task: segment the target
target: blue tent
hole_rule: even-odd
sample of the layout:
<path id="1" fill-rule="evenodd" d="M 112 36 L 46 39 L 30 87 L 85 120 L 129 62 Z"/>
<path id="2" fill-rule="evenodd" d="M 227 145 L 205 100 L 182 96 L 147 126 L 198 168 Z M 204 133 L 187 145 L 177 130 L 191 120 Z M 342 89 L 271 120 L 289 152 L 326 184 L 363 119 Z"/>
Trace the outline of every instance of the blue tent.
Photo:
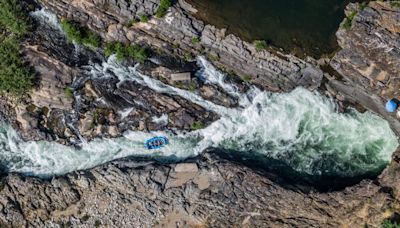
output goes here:
<path id="1" fill-rule="evenodd" d="M 398 108 L 398 104 L 395 99 L 393 99 L 389 100 L 386 104 L 386 110 L 389 112 L 395 112 Z"/>

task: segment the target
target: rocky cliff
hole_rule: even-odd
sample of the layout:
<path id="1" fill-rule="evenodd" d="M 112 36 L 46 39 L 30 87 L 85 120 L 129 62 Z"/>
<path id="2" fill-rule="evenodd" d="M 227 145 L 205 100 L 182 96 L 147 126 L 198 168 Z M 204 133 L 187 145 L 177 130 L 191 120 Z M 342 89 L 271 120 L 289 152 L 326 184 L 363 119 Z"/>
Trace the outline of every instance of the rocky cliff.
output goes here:
<path id="1" fill-rule="evenodd" d="M 117 40 L 125 42 L 145 43 L 163 50 L 183 55 L 207 53 L 208 57 L 216 64 L 222 68 L 247 78 L 252 82 L 272 91 L 288 91 L 298 86 L 317 88 L 322 78 L 322 71 L 307 62 L 293 56 L 265 50 L 257 51 L 254 45 L 243 41 L 234 35 L 228 35 L 224 29 L 218 29 L 210 25 L 206 25 L 192 16 L 187 10 L 187 5 L 182 1 L 177 2 L 170 10 L 164 18 L 152 17 L 149 22 L 129 24 L 132 19 L 138 20 L 142 15 L 154 15 L 159 2 L 158 0 L 150 1 L 137 1 L 119 0 L 115 1 L 93 0 L 69 1 L 47 0 L 38 1 L 45 7 L 63 18 L 69 18 L 81 22 L 99 33 L 107 40 Z"/>
<path id="2" fill-rule="evenodd" d="M 400 125 L 394 114 L 390 115 L 385 110 L 383 105 L 388 99 L 399 97 L 400 53 L 400 8 L 392 2 L 372 2 L 366 7 L 360 4 L 351 4 L 347 6 L 346 13 L 347 17 L 338 31 L 337 36 L 339 44 L 342 49 L 335 55 L 330 64 L 343 78 L 344 84 L 339 83 L 333 79 L 329 85 L 333 88 L 340 90 L 346 99 L 355 101 L 384 117 L 390 122 L 394 130 L 399 133 Z"/>
<path id="3" fill-rule="evenodd" d="M 175 165 L 163 165 L 152 162 L 128 160 L 114 162 L 86 171 L 78 171 L 62 177 L 56 177 L 50 180 L 43 180 L 11 174 L 4 179 L 0 196 L 0 220 L 5 224 L 16 227 L 32 226 L 39 227 L 54 227 L 58 225 L 72 227 L 234 227 L 379 227 L 381 221 L 390 216 L 400 209 L 398 201 L 394 198 L 395 192 L 389 187 L 381 185 L 379 181 L 365 181 L 358 185 L 339 192 L 325 193 L 301 192 L 298 187 L 286 184 L 277 177 L 260 171 L 255 171 L 244 166 L 219 157 L 214 154 L 205 154 L 192 161 Z M 391 167 L 399 167 L 397 163 Z"/>

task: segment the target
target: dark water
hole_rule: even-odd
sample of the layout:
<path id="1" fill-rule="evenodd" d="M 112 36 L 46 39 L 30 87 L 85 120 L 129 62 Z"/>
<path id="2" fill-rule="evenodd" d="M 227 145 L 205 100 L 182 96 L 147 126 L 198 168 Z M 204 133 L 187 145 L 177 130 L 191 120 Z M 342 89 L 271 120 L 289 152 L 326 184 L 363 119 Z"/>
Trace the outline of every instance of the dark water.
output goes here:
<path id="1" fill-rule="evenodd" d="M 243 39 L 250 41 L 258 39 L 262 39 L 267 41 L 272 45 L 283 48 L 288 52 L 293 52 L 299 55 L 307 54 L 317 57 L 324 53 L 330 53 L 337 48 L 335 33 L 344 17 L 344 9 L 350 0 L 186 0 L 199 10 L 197 16 L 209 23 L 221 28 L 228 28 L 229 32 L 238 35 Z"/>

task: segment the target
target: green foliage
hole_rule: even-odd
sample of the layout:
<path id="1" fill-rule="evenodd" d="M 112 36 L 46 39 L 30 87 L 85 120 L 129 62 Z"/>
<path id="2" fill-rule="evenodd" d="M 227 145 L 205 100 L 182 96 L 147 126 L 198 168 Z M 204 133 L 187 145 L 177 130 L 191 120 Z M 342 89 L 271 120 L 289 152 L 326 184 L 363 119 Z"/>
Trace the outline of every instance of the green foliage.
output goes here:
<path id="1" fill-rule="evenodd" d="M 34 83 L 33 84 L 34 75 L 33 71 L 24 63 L 21 56 L 19 43 L 22 36 L 25 35 L 29 28 L 29 22 L 27 17 L 19 4 L 16 0 L 0 0 L 0 34 L 0 46 L 0 93 L 8 93 L 12 95 L 22 95 L 33 87 Z"/>
<path id="2" fill-rule="evenodd" d="M 78 44 L 82 44 L 86 46 L 96 47 L 96 48 L 100 46 L 101 42 L 101 40 L 100 36 L 93 32 L 88 29 L 81 26 L 76 22 L 71 21 L 67 20 L 62 20 L 61 25 L 62 28 L 66 34 L 68 40 L 76 42 Z"/>
<path id="3" fill-rule="evenodd" d="M 18 36 L 24 35 L 28 30 L 29 27 L 28 18 L 17 1 L 18 0 L 0 0 L 0 28 L 4 28 L 11 33 L 12 33 Z"/>
<path id="4" fill-rule="evenodd" d="M 191 82 L 189 85 L 189 90 L 192 92 L 196 91 L 197 87 L 197 84 L 195 82 Z"/>
<path id="5" fill-rule="evenodd" d="M 208 54 L 208 56 L 207 56 L 209 60 L 214 61 L 219 61 L 220 59 L 220 57 L 218 55 Z"/>
<path id="6" fill-rule="evenodd" d="M 345 18 L 344 24 L 343 22 L 342 27 L 345 29 L 350 29 L 352 24 L 352 22 L 354 18 L 357 14 L 357 12 L 353 11 L 355 12 L 353 12 L 348 16 Z"/>
<path id="7" fill-rule="evenodd" d="M 193 37 L 191 41 L 193 43 L 191 44 L 196 44 L 200 43 L 200 38 L 198 37 Z"/>
<path id="8" fill-rule="evenodd" d="M 247 82 L 251 81 L 252 77 L 251 75 L 244 75 L 242 78 L 243 81 Z"/>
<path id="9" fill-rule="evenodd" d="M 381 225 L 381 228 L 400 228 L 400 224 L 399 224 L 395 222 L 393 222 L 389 220 L 385 220 Z"/>
<path id="10" fill-rule="evenodd" d="M 148 50 L 145 48 L 138 45 L 134 45 L 124 44 L 119 42 L 116 42 L 112 43 L 107 43 L 105 46 L 104 52 L 107 57 L 113 55 L 111 54 L 116 54 L 116 58 L 120 61 L 127 59 L 133 59 L 137 61 L 142 63 L 143 62 L 148 58 Z"/>
<path id="11" fill-rule="evenodd" d="M 390 1 L 390 5 L 393 7 L 395 7 L 400 8 L 400 1 Z"/>
<path id="12" fill-rule="evenodd" d="M 95 227 L 100 227 L 101 223 L 99 220 L 96 220 L 94 224 Z"/>
<path id="13" fill-rule="evenodd" d="M 143 15 L 140 17 L 140 21 L 145 23 L 149 21 L 149 17 L 147 15 Z"/>
<path id="14" fill-rule="evenodd" d="M 4 92 L 9 93 L 13 95 L 22 95 L 33 87 L 34 83 L 33 84 L 34 75 L 32 70 L 22 61 L 22 57 L 19 51 L 19 44 L 17 39 L 12 37 L 8 37 L 1 41 L 0 46 L 0 92 Z"/>
<path id="15" fill-rule="evenodd" d="M 170 0 L 161 0 L 160 2 L 160 6 L 158 8 L 156 12 L 156 17 L 159 18 L 163 17 L 171 6 L 172 6 L 172 1 Z"/>
<path id="16" fill-rule="evenodd" d="M 255 40 L 253 44 L 254 44 L 257 51 L 261 51 L 267 48 L 267 44 L 266 41 L 262 40 Z"/>
<path id="17" fill-rule="evenodd" d="M 204 127 L 203 123 L 199 121 L 196 121 L 192 123 L 191 128 L 192 130 L 196 130 L 203 129 Z"/>
<path id="18" fill-rule="evenodd" d="M 67 87 L 63 89 L 65 90 L 64 91 L 67 97 L 72 98 L 74 97 L 74 92 L 72 88 L 71 87 Z"/>
<path id="19" fill-rule="evenodd" d="M 130 27 L 137 23 L 139 21 L 135 18 L 133 18 L 129 20 L 125 25 L 125 26 Z"/>
<path id="20" fill-rule="evenodd" d="M 194 57 L 192 53 L 190 52 L 185 52 L 184 55 L 185 60 L 188 61 L 194 60 L 193 59 Z"/>

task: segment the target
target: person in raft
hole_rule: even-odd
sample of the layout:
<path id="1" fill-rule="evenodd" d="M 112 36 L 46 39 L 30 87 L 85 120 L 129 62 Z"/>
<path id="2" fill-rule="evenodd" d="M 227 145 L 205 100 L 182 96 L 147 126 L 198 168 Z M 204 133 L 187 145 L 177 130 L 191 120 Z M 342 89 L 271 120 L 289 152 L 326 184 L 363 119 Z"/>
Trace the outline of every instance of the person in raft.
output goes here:
<path id="1" fill-rule="evenodd" d="M 400 111 L 399 107 L 400 101 L 394 98 L 392 99 L 390 99 L 386 104 L 386 110 L 391 113 L 392 113 L 397 111 L 396 115 L 399 119 L 400 117 Z"/>

